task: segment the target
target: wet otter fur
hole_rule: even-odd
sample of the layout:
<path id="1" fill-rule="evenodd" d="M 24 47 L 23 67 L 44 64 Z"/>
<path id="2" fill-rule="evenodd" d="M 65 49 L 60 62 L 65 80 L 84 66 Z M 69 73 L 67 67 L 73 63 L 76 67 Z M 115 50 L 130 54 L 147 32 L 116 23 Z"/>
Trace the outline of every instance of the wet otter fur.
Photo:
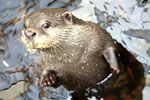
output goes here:
<path id="1" fill-rule="evenodd" d="M 108 76 L 110 72 L 115 73 L 119 73 L 123 67 L 122 63 L 119 56 L 120 56 L 118 52 L 118 48 L 116 44 L 109 34 L 109 33 L 104 30 L 98 25 L 94 23 L 88 21 L 84 21 L 73 16 L 71 12 L 61 8 L 54 8 L 50 9 L 41 9 L 34 12 L 24 17 L 24 25 L 22 31 L 22 40 L 27 48 L 33 49 L 37 49 L 40 53 L 42 57 L 41 62 L 42 73 L 44 77 L 42 81 L 42 87 L 49 86 L 53 86 L 64 85 L 67 89 L 71 90 L 75 90 L 73 97 L 74 100 L 85 99 L 84 95 L 84 89 L 92 86 L 99 82 Z"/>

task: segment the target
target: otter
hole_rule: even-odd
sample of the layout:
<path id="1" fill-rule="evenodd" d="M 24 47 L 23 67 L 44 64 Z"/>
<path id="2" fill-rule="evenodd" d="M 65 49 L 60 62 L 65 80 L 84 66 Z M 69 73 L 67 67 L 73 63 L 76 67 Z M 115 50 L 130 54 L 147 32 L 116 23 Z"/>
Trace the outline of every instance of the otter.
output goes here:
<path id="1" fill-rule="evenodd" d="M 74 100 L 80 100 L 83 95 L 81 91 L 86 88 L 92 86 L 106 78 L 110 73 L 116 74 L 121 72 L 123 68 L 123 65 L 119 58 L 119 54 L 117 50 L 118 50 L 116 43 L 112 38 L 108 32 L 103 29 L 98 25 L 92 22 L 88 21 L 84 21 L 76 17 L 69 11 L 62 8 L 56 8 L 48 9 L 40 9 L 28 15 L 24 16 L 24 23 L 22 31 L 22 40 L 26 47 L 32 49 L 36 49 L 40 52 L 41 56 L 41 64 L 42 74 L 44 78 L 42 80 L 42 87 L 48 86 L 52 86 L 56 87 L 60 85 L 64 85 L 67 89 L 76 91 L 73 94 Z"/>

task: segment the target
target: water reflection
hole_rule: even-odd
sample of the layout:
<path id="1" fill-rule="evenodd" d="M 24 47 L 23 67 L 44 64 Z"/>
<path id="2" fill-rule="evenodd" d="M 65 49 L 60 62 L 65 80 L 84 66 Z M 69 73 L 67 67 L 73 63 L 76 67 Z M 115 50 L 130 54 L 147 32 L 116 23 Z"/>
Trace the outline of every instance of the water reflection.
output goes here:
<path id="1" fill-rule="evenodd" d="M 16 100 L 66 100 L 70 92 L 66 90 L 63 86 L 56 88 L 58 89 L 50 88 L 41 88 L 40 83 L 41 74 L 40 70 L 40 66 L 35 62 L 39 57 L 39 53 L 33 54 L 29 54 L 26 50 L 24 46 L 20 41 L 20 37 L 22 25 L 22 15 L 30 13 L 35 10 L 41 8 L 47 7 L 48 8 L 60 7 L 69 9 L 73 10 L 78 9 L 83 5 L 78 6 L 81 2 L 81 0 L 25 0 L 1 0 L 0 3 L 0 92 L 0 98 L 4 97 L 2 93 L 3 91 L 11 89 L 15 83 L 23 82 L 24 88 L 17 95 L 13 93 L 11 97 Z M 132 100 L 136 99 L 138 100 L 142 100 L 142 92 L 145 83 L 144 72 L 143 66 L 139 63 L 127 53 L 125 51 L 121 51 L 123 56 L 130 58 L 130 60 L 122 59 L 126 65 L 125 72 L 121 73 L 120 75 L 112 76 L 106 81 L 97 85 L 94 87 L 87 89 L 86 95 L 91 96 L 95 96 L 98 98 L 104 98 L 104 100 Z M 114 13 L 114 17 L 102 18 L 107 13 L 103 12 L 100 17 L 97 13 L 96 17 L 97 15 L 101 24 L 102 21 L 110 22 L 103 27 L 105 28 L 112 24 L 109 24 L 119 21 L 117 20 Z M 149 41 L 146 34 L 141 37 Z M 137 31 L 139 32 L 135 32 L 136 36 L 142 32 Z M 125 32 L 126 34 L 131 35 L 130 32 Z M 2 99 L 13 99 L 8 97 Z M 98 9 L 94 8 L 98 13 L 99 13 Z M 4 92 L 5 95 L 9 92 Z M 16 91 L 19 89 L 16 87 Z M 142 1 L 145 3 L 146 0 Z"/>

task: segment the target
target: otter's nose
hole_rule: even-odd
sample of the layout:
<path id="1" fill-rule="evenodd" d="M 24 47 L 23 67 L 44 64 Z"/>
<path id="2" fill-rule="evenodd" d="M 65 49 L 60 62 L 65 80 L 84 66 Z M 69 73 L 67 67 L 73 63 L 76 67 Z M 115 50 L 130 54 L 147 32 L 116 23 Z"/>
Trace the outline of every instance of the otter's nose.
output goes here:
<path id="1" fill-rule="evenodd" d="M 31 39 L 36 36 L 36 32 L 33 32 L 29 31 L 25 33 L 26 37 L 30 39 Z"/>

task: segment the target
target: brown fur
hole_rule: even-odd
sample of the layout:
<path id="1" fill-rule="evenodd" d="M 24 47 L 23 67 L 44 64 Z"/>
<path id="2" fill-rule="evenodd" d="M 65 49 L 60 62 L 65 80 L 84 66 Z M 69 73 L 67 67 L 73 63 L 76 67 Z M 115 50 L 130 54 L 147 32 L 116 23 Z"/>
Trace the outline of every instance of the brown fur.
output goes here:
<path id="1" fill-rule="evenodd" d="M 23 29 L 22 40 L 28 48 L 35 49 L 39 50 L 42 56 L 41 67 L 43 71 L 43 75 L 48 74 L 49 70 L 55 71 L 60 80 L 59 83 L 67 87 L 69 89 L 78 91 L 77 95 L 83 94 L 79 92 L 84 90 L 80 90 L 94 85 L 102 80 L 107 77 L 110 72 L 110 67 L 113 73 L 118 73 L 122 70 L 120 70 L 123 66 L 119 58 L 117 45 L 114 42 L 110 35 L 96 24 L 91 22 L 87 22 L 77 18 L 68 11 L 61 8 L 55 8 L 51 9 L 41 9 L 34 12 L 29 15 L 24 17 L 25 24 Z M 50 22 L 50 27 L 45 30 L 42 26 L 46 21 Z M 29 32 L 37 34 L 29 39 L 26 35 Z"/>

